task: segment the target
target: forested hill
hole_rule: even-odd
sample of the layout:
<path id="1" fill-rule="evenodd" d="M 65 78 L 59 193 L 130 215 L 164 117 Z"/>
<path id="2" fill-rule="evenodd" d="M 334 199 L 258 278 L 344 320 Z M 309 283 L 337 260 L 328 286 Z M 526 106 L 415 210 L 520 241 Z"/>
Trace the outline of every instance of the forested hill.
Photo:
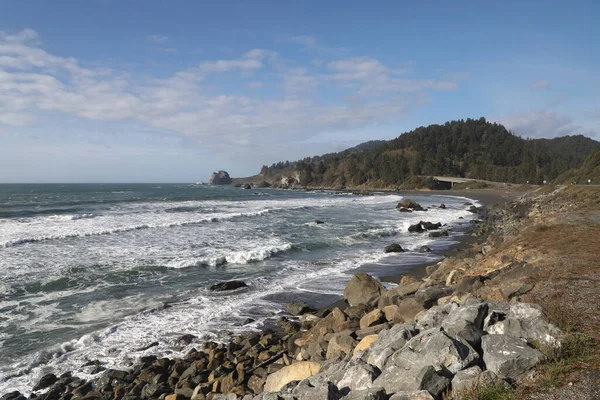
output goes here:
<path id="1" fill-rule="evenodd" d="M 447 122 L 443 125 L 433 125 L 418 128 L 389 141 L 378 141 L 368 142 L 342 152 L 309 158 L 295 162 L 283 162 L 262 168 L 260 178 L 272 183 L 286 176 L 298 176 L 302 185 L 316 187 L 369 187 L 414 186 L 424 182 L 422 177 L 438 175 L 453 176 L 512 183 L 536 183 L 553 180 L 570 169 L 579 168 L 588 155 L 600 148 L 600 143 L 580 135 L 549 139 L 524 139 L 510 132 L 503 126 L 481 118 Z"/>

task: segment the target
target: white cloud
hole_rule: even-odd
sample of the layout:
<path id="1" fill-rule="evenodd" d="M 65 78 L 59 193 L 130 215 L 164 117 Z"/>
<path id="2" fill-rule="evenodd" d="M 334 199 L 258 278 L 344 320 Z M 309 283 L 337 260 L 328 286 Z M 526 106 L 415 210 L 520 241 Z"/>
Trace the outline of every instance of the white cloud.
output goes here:
<path id="1" fill-rule="evenodd" d="M 575 125 L 572 118 L 553 112 L 542 110 L 517 113 L 503 116 L 496 118 L 496 120 L 504 125 L 510 130 L 519 135 L 524 137 L 537 138 L 545 137 L 550 138 L 581 133 L 581 128 Z"/>
<path id="2" fill-rule="evenodd" d="M 281 59 L 276 52 L 266 49 L 253 49 L 236 58 L 204 61 L 197 65 L 177 72 L 167 79 L 143 79 L 125 71 L 84 68 L 78 59 L 53 55 L 44 50 L 35 31 L 27 30 L 13 35 L 0 32 L 0 124 L 19 126 L 35 124 L 41 114 L 49 112 L 60 113 L 96 121 L 131 121 L 149 128 L 164 130 L 197 140 L 214 143 L 214 136 L 224 143 L 241 145 L 279 141 L 296 141 L 326 131 L 336 131 L 403 118 L 410 105 L 409 99 L 426 98 L 431 91 L 456 89 L 457 82 L 449 79 L 410 79 L 405 76 L 407 69 L 387 66 L 374 58 L 337 58 L 315 73 L 309 59 L 304 66 Z M 262 97 L 252 89 L 264 86 L 270 97 Z M 230 77 L 237 84 L 220 87 L 221 82 L 229 82 Z M 159 43 L 163 38 L 152 34 L 149 39 Z M 269 75 L 268 79 L 257 80 L 257 73 Z M 297 40 L 307 45 L 315 42 L 305 38 Z M 220 80 L 207 79 L 211 75 L 219 75 Z"/>

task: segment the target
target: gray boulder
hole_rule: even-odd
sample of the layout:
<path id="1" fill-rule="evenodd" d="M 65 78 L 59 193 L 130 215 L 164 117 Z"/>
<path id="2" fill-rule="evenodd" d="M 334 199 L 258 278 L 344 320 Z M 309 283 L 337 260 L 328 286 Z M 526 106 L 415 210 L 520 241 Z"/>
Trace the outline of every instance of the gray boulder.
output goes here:
<path id="1" fill-rule="evenodd" d="M 384 370 L 380 376 L 373 383 L 375 387 L 379 386 L 383 387 L 388 394 L 392 394 L 403 391 L 410 391 L 425 390 L 435 397 L 439 396 L 448 386 L 450 382 L 448 378 L 438 375 L 432 366 L 428 366 L 418 369 L 413 369 L 407 370 L 403 368 L 395 366 L 390 366 Z"/>
<path id="2" fill-rule="evenodd" d="M 428 391 L 424 390 L 420 390 L 418 391 L 404 391 L 398 392 L 391 396 L 388 400 L 434 400 L 434 398 Z"/>
<path id="3" fill-rule="evenodd" d="M 377 338 L 372 344 L 369 350 L 367 361 L 369 364 L 375 366 L 382 371 L 389 357 L 396 351 L 400 349 L 419 332 L 415 327 L 415 323 L 407 323 L 405 324 L 396 324 L 391 329 L 380 332 Z"/>
<path id="4" fill-rule="evenodd" d="M 473 390 L 480 390 L 490 386 L 493 386 L 500 380 L 494 372 L 488 370 L 482 371 L 480 367 L 474 366 L 457 373 L 452 380 L 452 392 L 455 398 L 461 398 L 461 395 L 468 393 Z"/>
<path id="5" fill-rule="evenodd" d="M 455 303 L 446 303 L 446 304 L 433 307 L 426 311 L 418 318 L 417 323 L 417 327 L 421 330 L 425 330 L 440 327 L 450 313 L 460 307 Z"/>
<path id="6" fill-rule="evenodd" d="M 448 322 L 444 321 L 442 327 L 449 336 L 453 338 L 459 337 L 463 339 L 469 343 L 472 347 L 476 349 L 480 349 L 481 339 L 485 332 L 479 328 L 474 324 L 468 321 L 462 320 L 457 320 L 452 322 Z"/>
<path id="7" fill-rule="evenodd" d="M 296 302 L 294 303 L 290 303 L 286 306 L 286 310 L 290 315 L 297 316 L 302 315 L 306 313 L 314 311 L 311 307 L 309 307 L 307 303 L 301 302 Z"/>
<path id="8" fill-rule="evenodd" d="M 477 363 L 479 360 L 479 355 L 473 347 L 460 337 L 452 338 L 438 329 L 433 329 L 428 331 L 423 332 L 412 339 L 401 349 L 396 352 L 388 361 L 388 366 L 391 364 L 406 369 L 419 369 L 425 366 L 433 366 L 436 371 L 445 371 L 455 374 L 459 371 Z"/>
<path id="9" fill-rule="evenodd" d="M 371 305 L 375 305 L 382 294 L 386 292 L 385 288 L 382 284 L 366 273 L 361 272 L 354 275 L 344 290 L 344 297 L 351 306 L 362 304 Z"/>
<path id="10" fill-rule="evenodd" d="M 384 389 L 380 387 L 372 388 L 365 390 L 356 391 L 352 391 L 342 398 L 342 400 L 387 400 L 388 397 Z"/>
<path id="11" fill-rule="evenodd" d="M 463 305 L 452 310 L 445 319 L 445 323 L 451 324 L 458 321 L 465 321 L 470 322 L 474 325 L 482 330 L 484 321 L 488 311 L 488 303 L 479 303 L 477 304 Z"/>
<path id="12" fill-rule="evenodd" d="M 538 342 L 544 343 L 555 346 L 559 346 L 563 335 L 560 329 L 540 318 L 532 320 L 506 319 L 498 322 L 487 328 L 487 332 L 491 334 L 500 334 L 507 335 L 525 340 L 530 344 Z"/>
<path id="13" fill-rule="evenodd" d="M 483 359 L 486 365 L 487 369 L 495 373 L 502 378 L 509 378 L 514 379 L 533 368 L 539 363 L 545 360 L 544 354 L 530 347 L 520 339 L 505 335 L 491 334 L 482 337 L 482 341 Z"/>
<path id="14" fill-rule="evenodd" d="M 373 382 L 379 374 L 371 365 L 359 363 L 348 367 L 342 379 L 336 385 L 342 392 L 344 388 L 348 388 L 352 391 L 358 391 L 370 389 L 373 385 Z"/>
<path id="15" fill-rule="evenodd" d="M 385 249 L 384 249 L 386 253 L 399 252 L 404 252 L 404 250 L 400 245 L 396 243 L 393 243 L 385 247 Z"/>

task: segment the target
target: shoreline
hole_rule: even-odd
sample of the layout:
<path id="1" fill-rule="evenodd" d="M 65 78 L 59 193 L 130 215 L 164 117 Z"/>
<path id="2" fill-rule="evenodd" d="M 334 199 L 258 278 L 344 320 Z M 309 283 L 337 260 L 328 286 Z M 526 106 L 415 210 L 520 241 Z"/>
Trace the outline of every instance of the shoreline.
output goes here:
<path id="1" fill-rule="evenodd" d="M 479 193 L 460 191 L 441 191 L 437 192 L 431 191 L 424 192 L 418 191 L 405 191 L 401 192 L 393 192 L 399 194 L 408 196 L 413 195 L 427 196 L 430 195 L 440 195 L 466 197 L 482 202 L 482 206 L 487 206 L 491 203 L 502 203 L 508 201 L 506 196 L 504 196 L 500 193 L 491 192 Z M 403 275 L 411 275 L 419 278 L 425 276 L 427 267 L 433 264 L 437 264 L 440 260 L 433 262 L 429 262 L 414 266 L 400 274 L 387 277 L 380 277 L 381 281 L 397 283 Z M 454 254 L 467 246 L 478 238 L 466 233 L 457 238 L 459 242 L 441 252 L 442 257 Z M 275 317 L 274 319 L 259 329 L 263 334 L 275 326 Z M 331 310 L 337 307 L 344 303 L 343 298 L 328 306 L 321 309 Z M 143 364 L 143 359 L 148 357 L 142 357 L 140 365 Z M 348 307 L 346 302 L 342 307 Z M 302 298 L 296 299 L 301 302 Z M 205 342 L 202 346 L 206 345 Z"/>

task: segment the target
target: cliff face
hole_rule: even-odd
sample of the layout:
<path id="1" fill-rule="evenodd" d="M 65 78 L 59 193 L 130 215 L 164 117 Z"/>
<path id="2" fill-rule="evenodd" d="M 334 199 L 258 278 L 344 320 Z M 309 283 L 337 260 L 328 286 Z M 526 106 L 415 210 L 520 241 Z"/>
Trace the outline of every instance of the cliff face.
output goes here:
<path id="1" fill-rule="evenodd" d="M 228 173 L 226 171 L 220 170 L 217 172 L 213 172 L 209 180 L 209 184 L 214 185 L 225 185 L 232 184 L 232 180 Z"/>

